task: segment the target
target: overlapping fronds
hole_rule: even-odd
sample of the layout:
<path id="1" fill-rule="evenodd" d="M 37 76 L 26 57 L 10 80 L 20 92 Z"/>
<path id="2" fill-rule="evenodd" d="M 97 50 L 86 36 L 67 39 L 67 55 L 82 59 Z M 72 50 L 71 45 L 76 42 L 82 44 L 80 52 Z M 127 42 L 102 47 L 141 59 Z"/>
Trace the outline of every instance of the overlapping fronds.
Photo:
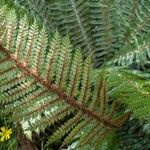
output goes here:
<path id="1" fill-rule="evenodd" d="M 71 113 L 74 117 L 70 119 L 62 125 L 60 127 L 49 139 L 49 143 L 62 137 L 67 133 L 69 133 L 65 139 L 62 146 L 68 144 L 73 138 L 77 134 L 87 128 L 88 128 L 88 132 L 84 132 L 79 143 L 80 147 L 85 144 L 91 139 L 95 145 L 101 141 L 110 132 L 121 125 L 128 117 L 128 113 L 120 116 L 114 115 L 117 105 L 107 106 L 108 98 L 106 80 L 106 72 L 99 74 L 94 87 L 92 85 L 92 77 L 93 67 L 90 56 L 83 60 L 80 50 L 75 50 L 75 53 L 72 53 L 72 47 L 68 37 L 63 38 L 56 32 L 50 41 L 46 27 L 44 26 L 40 28 L 36 20 L 31 24 L 28 23 L 28 19 L 26 15 L 19 21 L 14 10 L 9 10 L 4 6 L 0 11 L 0 87 L 0 102 L 3 107 L 2 112 L 12 114 L 12 120 L 20 123 L 25 122 L 29 122 L 29 130 L 44 129 L 49 125 L 51 125 L 67 116 Z"/>
<path id="2" fill-rule="evenodd" d="M 93 42 L 94 48 L 94 63 L 96 67 L 100 66 L 104 61 L 105 60 L 107 60 L 112 57 L 115 52 L 119 50 L 121 42 L 120 40 L 121 34 L 122 33 L 120 23 L 119 25 L 120 20 L 119 15 L 118 15 L 116 10 L 118 10 L 118 2 L 113 1 L 104 0 L 100 1 L 94 0 L 89 2 L 90 16 L 90 23 L 92 27 L 92 40 L 94 40 L 94 44 Z"/>
<path id="3" fill-rule="evenodd" d="M 144 150 L 148 150 L 150 147 L 150 135 L 149 137 L 150 126 L 147 124 L 142 120 L 140 121 L 135 119 L 131 119 L 131 120 L 126 122 L 118 131 L 117 133 L 119 141 L 119 145 L 120 149 L 130 149 L 135 150 L 139 149 Z"/>
<path id="4" fill-rule="evenodd" d="M 26 7 L 30 11 L 35 14 L 43 20 L 48 22 L 47 26 L 51 27 L 51 26 L 55 27 L 59 30 L 62 35 L 67 33 L 69 36 L 74 46 L 79 47 L 83 50 L 84 57 L 89 53 L 93 54 L 93 58 L 94 66 L 96 67 L 100 66 L 103 62 L 105 57 L 110 57 L 114 53 L 117 48 L 118 51 L 119 44 L 118 39 L 119 41 L 119 33 L 122 33 L 117 29 L 121 29 L 118 24 L 119 17 L 116 12 L 117 7 L 118 5 L 113 2 L 110 3 L 109 1 L 105 0 L 101 2 L 97 1 L 88 1 L 84 0 L 78 1 L 74 0 L 52 1 L 48 2 L 43 0 L 41 1 L 30 0 L 26 1 L 22 0 L 17 0 L 21 5 Z"/>
<path id="5" fill-rule="evenodd" d="M 122 21 L 121 22 L 122 30 L 123 30 L 121 39 L 122 45 L 120 49 L 120 51 L 117 57 L 114 61 L 115 64 L 119 66 L 129 66 L 133 64 L 134 63 L 138 65 L 140 65 L 149 64 L 150 58 L 150 44 L 149 46 L 150 38 L 150 2 L 149 0 L 145 1 L 135 0 L 132 1 L 129 0 L 125 1 L 120 1 L 120 7 L 119 5 L 121 19 Z"/>
<path id="6" fill-rule="evenodd" d="M 150 1 L 149 0 L 145 1 L 135 0 L 132 1 L 129 0 L 125 1 L 120 1 L 120 8 L 122 16 L 122 25 L 125 26 L 126 31 L 124 33 L 123 39 L 125 43 L 125 44 L 130 43 L 132 43 L 135 38 L 139 38 L 145 35 L 150 33 L 149 25 L 150 19 L 149 9 L 150 5 Z M 124 46 L 123 44 L 122 46 Z"/>
<path id="7" fill-rule="evenodd" d="M 46 25 L 51 29 L 57 28 L 63 36 L 67 32 L 69 36 L 73 45 L 78 46 L 82 49 L 85 55 L 89 52 L 93 54 L 93 61 L 95 67 L 99 67 L 104 61 L 110 59 L 117 52 L 129 51 L 133 51 L 137 49 L 144 44 L 139 41 L 145 41 L 150 32 L 150 8 L 150 1 L 148 0 L 140 1 L 142 0 L 112 0 L 89 0 L 91 1 L 83 0 L 78 1 L 76 0 L 55 0 L 51 1 L 39 0 L 16 0 L 22 6 L 23 6 L 30 12 L 45 22 Z M 122 61 L 127 64 L 127 62 L 130 57 L 130 63 L 132 60 L 132 56 L 127 58 L 122 57 Z M 146 51 L 144 51 L 144 55 L 146 55 Z M 120 59 L 117 61 L 121 61 Z"/>
<path id="8" fill-rule="evenodd" d="M 44 0 L 31 0 L 27 1 L 22 0 L 18 1 L 22 6 L 24 6 L 36 16 L 44 21 L 45 24 L 52 30 L 56 28 L 60 31 L 61 35 L 65 35 L 68 34 L 73 44 L 74 45 L 78 46 L 84 50 L 85 56 L 89 50 L 91 53 L 93 48 L 91 37 L 91 26 L 88 24 L 90 16 L 86 14 L 90 13 L 89 12 L 88 2 L 84 0 L 79 1 L 71 0 L 67 1 L 69 0 L 52 1 L 48 2 Z"/>

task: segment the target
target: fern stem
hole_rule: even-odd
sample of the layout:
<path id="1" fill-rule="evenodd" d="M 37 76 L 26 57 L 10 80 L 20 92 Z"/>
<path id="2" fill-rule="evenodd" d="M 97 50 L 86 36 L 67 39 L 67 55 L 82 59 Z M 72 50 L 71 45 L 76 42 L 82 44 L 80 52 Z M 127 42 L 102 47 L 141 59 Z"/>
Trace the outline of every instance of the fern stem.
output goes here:
<path id="1" fill-rule="evenodd" d="M 65 93 L 55 85 L 50 83 L 48 80 L 42 78 L 37 74 L 28 68 L 22 63 L 20 62 L 11 55 L 8 51 L 9 50 L 6 50 L 0 43 L 0 51 L 1 51 L 5 54 L 7 58 L 14 62 L 15 62 L 16 66 L 20 69 L 21 69 L 24 74 L 28 74 L 27 75 L 32 77 L 38 82 L 51 91 L 57 94 L 60 98 L 61 99 L 62 99 L 67 102 L 70 106 L 74 107 L 74 109 L 78 109 L 79 110 L 83 113 L 85 114 L 90 118 L 94 118 L 96 121 L 101 122 L 106 125 L 109 126 L 114 127 L 112 128 L 117 128 L 118 126 L 119 125 L 114 122 L 115 121 L 110 120 L 98 115 L 90 110 L 86 108 L 87 107 L 83 105 L 78 103 L 73 97 L 71 97 Z"/>

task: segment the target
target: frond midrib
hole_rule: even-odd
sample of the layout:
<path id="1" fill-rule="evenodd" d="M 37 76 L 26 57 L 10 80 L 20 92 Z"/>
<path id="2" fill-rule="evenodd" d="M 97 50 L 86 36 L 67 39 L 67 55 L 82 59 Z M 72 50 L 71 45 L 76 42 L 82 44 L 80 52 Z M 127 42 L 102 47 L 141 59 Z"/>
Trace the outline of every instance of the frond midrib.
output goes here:
<path id="1" fill-rule="evenodd" d="M 92 49 L 87 37 L 86 32 L 84 29 L 84 25 L 83 27 L 82 22 L 78 14 L 75 4 L 74 0 L 70 0 L 74 13 L 80 28 L 83 35 L 83 37 L 87 46 L 89 53 L 92 53 Z"/>
<path id="2" fill-rule="evenodd" d="M 50 83 L 49 81 L 42 78 L 37 74 L 35 73 L 31 70 L 18 60 L 16 59 L 0 44 L 0 51 L 1 51 L 6 55 L 7 59 L 8 59 L 14 62 L 17 67 L 25 74 L 32 77 L 38 82 L 48 89 L 49 90 L 55 93 L 56 94 L 68 104 L 75 109 L 79 110 L 84 114 L 88 115 L 89 117 L 94 119 L 99 122 L 103 122 L 102 123 L 109 126 L 113 128 L 117 128 L 119 126 L 115 123 L 116 122 L 109 119 L 105 118 L 102 116 L 98 115 L 85 107 L 84 105 L 80 105 L 74 98 L 70 96 L 65 93 L 55 85 Z"/>

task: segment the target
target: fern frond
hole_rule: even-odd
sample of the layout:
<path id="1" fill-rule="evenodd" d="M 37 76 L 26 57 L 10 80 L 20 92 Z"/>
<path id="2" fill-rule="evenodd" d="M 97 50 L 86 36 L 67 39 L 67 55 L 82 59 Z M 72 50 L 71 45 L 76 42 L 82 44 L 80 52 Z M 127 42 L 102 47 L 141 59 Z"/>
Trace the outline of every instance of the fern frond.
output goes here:
<path id="1" fill-rule="evenodd" d="M 92 119 L 88 119 L 84 121 L 80 121 L 80 123 L 79 123 L 73 128 L 69 134 L 65 139 L 62 145 L 62 147 L 66 145 L 71 142 L 71 141 L 76 134 L 80 131 L 80 133 L 82 129 L 83 130 L 87 125 L 91 120 L 92 122 Z"/>
<path id="2" fill-rule="evenodd" d="M 33 52 L 31 50 L 34 48 L 35 49 L 36 44 L 39 32 L 37 21 L 33 21 L 35 22 L 31 25 L 33 26 L 30 26 L 30 30 L 27 32 L 29 32 L 28 35 L 28 41 L 26 42 L 26 46 L 24 52 L 23 56 L 24 55 L 23 61 L 25 66 L 27 66 L 30 61 L 31 57 L 30 56 L 31 53 L 33 58 Z M 32 60 L 31 61 L 32 63 Z"/>
<path id="3" fill-rule="evenodd" d="M 108 63 L 111 65 L 114 65 L 124 67 L 129 67 L 134 64 L 143 65 L 147 63 L 149 63 L 150 55 L 150 45 L 148 43 L 144 43 L 146 44 L 140 45 L 137 49 L 127 52 L 125 53 L 127 54 L 123 54 L 123 53 L 115 57 L 116 58 L 112 61 Z"/>
<path id="4" fill-rule="evenodd" d="M 99 134 L 99 131 L 102 130 L 103 127 L 98 124 L 95 124 L 93 128 L 91 128 L 89 132 L 86 133 L 82 136 L 81 137 L 80 143 L 77 145 L 82 146 L 86 144 L 87 144 L 87 142 L 93 138 L 93 136 L 94 138 L 97 133 Z"/>
<path id="5" fill-rule="evenodd" d="M 72 67 L 70 73 L 70 80 L 68 86 L 67 92 L 71 95 L 75 97 L 76 95 L 77 97 L 78 92 L 78 88 L 80 83 L 82 70 L 83 64 L 82 56 L 80 50 L 77 50 L 74 55 Z"/>
<path id="6" fill-rule="evenodd" d="M 97 49 L 98 37 L 100 36 L 95 36 L 97 31 L 95 29 L 99 30 L 97 25 L 95 21 L 97 21 L 98 22 L 96 18 L 92 18 L 92 13 L 91 1 L 90 3 L 84 0 L 78 2 L 73 0 L 60 2 L 62 1 L 54 1 L 50 3 L 49 3 L 45 1 L 23 1 L 18 0 L 19 4 L 23 6 L 27 7 L 29 11 L 33 12 L 39 16 L 43 20 L 49 23 L 47 25 L 49 27 L 53 26 L 54 27 L 55 25 L 62 35 L 68 33 L 69 36 L 74 46 L 78 46 L 83 50 L 83 54 L 86 55 L 89 53 L 95 54 L 95 58 L 99 59 L 99 64 L 97 60 L 97 64 L 94 65 L 98 65 L 102 63 L 102 57 L 107 53 L 103 51 L 105 50 L 103 49 L 99 49 L 100 47 L 99 45 Z M 96 54 L 99 53 L 97 52 L 102 53 L 100 57 Z M 103 46 L 105 47 L 107 43 Z M 52 23 L 50 24 L 49 24 L 50 21 Z M 94 32 L 92 34 L 91 30 L 92 31 Z M 41 10 L 39 13 L 39 9 Z M 94 9 L 95 10 L 98 8 Z"/>
<path id="7" fill-rule="evenodd" d="M 109 110 L 105 108 L 108 98 L 106 84 L 106 78 L 105 73 L 100 75 L 96 87 L 92 88 L 92 76 L 93 68 L 90 55 L 84 61 L 79 50 L 77 50 L 73 55 L 71 43 L 68 37 L 61 38 L 57 32 L 49 45 L 49 37 L 45 27 L 40 28 L 36 20 L 29 26 L 26 16 L 19 21 L 14 10 L 10 10 L 4 19 L 7 25 L 3 27 L 6 32 L 4 36 L 3 32 L 0 37 L 4 37 L 0 45 L 0 51 L 2 54 L 0 64 L 0 102 L 4 107 L 4 111 L 10 113 L 12 121 L 21 122 L 29 122 L 29 130 L 36 130 L 37 128 L 44 130 L 47 126 L 52 125 L 70 114 L 76 116 L 60 127 L 52 137 L 53 142 L 55 138 L 57 139 L 62 137 L 72 129 L 72 130 L 64 142 L 63 146 L 72 140 L 73 137 L 80 131 L 87 127 L 91 130 L 95 127 L 103 126 L 104 130 L 96 135 L 89 135 L 85 134 L 82 143 L 85 143 L 92 138 L 96 138 L 100 135 L 107 135 L 102 132 L 108 129 L 114 129 L 118 127 L 130 116 L 126 113 L 124 116 L 118 117 L 108 115 Z M 93 101 L 92 97 L 93 93 L 96 94 L 96 100 Z"/>
<path id="8" fill-rule="evenodd" d="M 29 26 L 28 28 L 29 24 L 28 26 L 27 16 L 25 15 L 23 19 L 20 20 L 19 25 L 18 36 L 16 42 L 15 56 L 16 58 L 20 57 L 18 58 L 22 57 L 21 58 L 24 56 L 20 56 L 18 55 L 23 54 L 22 50 L 23 51 L 24 50 L 26 42 L 27 38 L 26 40 L 27 36 L 28 32 L 27 33 Z M 20 54 L 19 53 L 20 51 Z"/>
<path id="9" fill-rule="evenodd" d="M 4 22 L 4 18 L 6 15 L 7 8 L 8 7 L 4 6 L 0 9 L 0 20 L 1 24 L 0 22 L 1 33 L 4 31 L 2 29 L 5 24 Z"/>
<path id="10" fill-rule="evenodd" d="M 131 41 L 134 35 L 135 36 L 141 37 L 145 34 L 149 34 L 149 23 L 150 19 L 149 12 L 150 1 L 142 1 L 132 0 L 134 1 L 126 0 L 128 1 L 124 1 L 120 2 L 120 9 L 122 9 L 122 16 L 124 23 L 126 29 L 127 27 L 127 29 L 124 33 L 124 34 L 123 38 L 125 42 L 131 42 Z"/>
<path id="11" fill-rule="evenodd" d="M 54 0 L 55 1 L 35 0 L 16 0 L 20 5 L 25 7 L 27 11 L 41 19 L 50 29 L 58 29 L 62 35 L 68 34 L 74 47 L 75 45 L 81 48 L 85 57 L 89 53 L 93 55 L 94 67 L 99 67 L 104 61 L 112 57 L 115 53 L 130 49 L 131 51 L 137 49 L 136 44 L 137 44 L 136 40 L 140 41 L 142 37 L 144 42 L 146 40 L 146 36 L 150 33 L 149 29 L 150 19 L 149 13 L 150 1 L 148 0 L 144 1 L 136 0 L 131 1 L 131 0 L 122 1 L 114 0 L 115 1 L 103 0 L 100 1 L 96 0 L 89 1 L 83 0 L 79 1 L 71 0 L 60 1 Z"/>
<path id="12" fill-rule="evenodd" d="M 149 110 L 150 104 L 150 95 L 149 91 L 145 88 L 144 89 L 145 82 L 144 84 L 144 79 L 141 79 L 143 78 L 136 75 L 137 74 L 133 75 L 132 73 L 125 71 L 118 70 L 116 69 L 111 75 L 109 79 L 110 87 L 113 89 L 110 92 L 111 97 L 115 99 L 117 101 L 123 103 L 127 105 L 128 111 L 132 112 L 134 117 L 140 119 L 144 119 L 148 121 L 149 123 L 150 119 L 149 116 L 150 112 L 150 108 Z M 115 86 L 112 88 L 111 85 Z M 126 90 L 126 91 L 124 90 L 125 88 Z"/>
<path id="13" fill-rule="evenodd" d="M 12 10 L 10 12 L 6 14 L 6 19 L 7 25 L 6 23 L 7 29 L 7 33 L 6 44 L 6 48 L 11 50 L 13 53 L 14 49 L 13 51 L 14 44 L 16 40 L 15 37 L 16 37 L 17 27 L 18 26 L 17 23 L 18 23 L 17 20 L 17 15 L 16 17 L 15 12 L 16 11 Z"/>
<path id="14" fill-rule="evenodd" d="M 64 38 L 62 41 L 62 46 L 60 48 L 60 54 L 58 58 L 56 74 L 57 74 L 55 84 L 62 88 L 62 89 L 65 88 L 67 81 L 66 82 L 66 77 L 68 76 L 70 64 L 70 53 L 71 47 L 70 42 L 68 38 Z"/>
<path id="15" fill-rule="evenodd" d="M 54 79 L 54 75 L 55 75 L 54 73 L 56 72 L 56 68 L 59 54 L 60 50 L 61 40 L 60 36 L 58 32 L 56 32 L 51 42 L 49 50 L 46 57 L 44 70 L 43 71 L 43 76 L 46 77 L 47 80 L 53 81 Z"/>
<path id="16" fill-rule="evenodd" d="M 126 1 L 121 1 L 120 4 L 120 11 L 118 11 L 122 20 L 123 32 L 121 40 L 122 41 L 122 45 L 116 59 L 115 59 L 114 63 L 119 66 L 125 66 L 127 67 L 132 65 L 132 64 L 140 65 L 149 64 L 149 38 L 150 32 L 149 28 L 150 18 L 149 13 L 150 1 L 140 1 L 134 0 L 132 1 L 128 0 Z"/>
<path id="17" fill-rule="evenodd" d="M 83 114 L 79 113 L 77 114 L 72 118 L 70 119 L 64 124 L 60 127 L 59 128 L 52 136 L 51 135 L 48 141 L 48 144 L 53 143 L 55 141 L 60 139 L 66 134 L 75 126 L 76 126 L 76 125 L 80 120 L 82 116 L 82 115 Z"/>
<path id="18" fill-rule="evenodd" d="M 28 8 L 27 12 L 30 13 L 28 12 L 32 12 L 36 18 L 40 19 L 38 18 L 42 19 L 44 24 L 48 26 L 50 30 L 54 30 L 54 27 L 49 20 L 50 20 L 49 11 L 48 5 L 47 1 L 43 0 L 27 0 L 29 1 L 22 0 L 18 0 L 14 2 L 17 3 L 18 3 L 26 8 Z"/>
<path id="19" fill-rule="evenodd" d="M 112 58 L 112 54 L 119 50 L 120 46 L 120 41 L 119 37 L 120 37 L 122 32 L 120 30 L 121 28 L 119 24 L 119 17 L 117 13 L 116 14 L 116 9 L 118 9 L 118 3 L 117 1 L 111 2 L 113 1 L 104 0 L 102 1 L 90 1 L 89 5 L 91 13 L 90 14 L 91 19 L 91 23 L 94 27 L 92 29 L 92 39 L 94 39 L 94 59 L 96 67 L 100 66 L 104 61 L 105 58 L 107 60 L 111 56 Z"/>
<path id="20" fill-rule="evenodd" d="M 33 63 L 31 65 L 33 70 L 37 73 L 41 74 L 42 72 L 43 67 L 44 63 L 45 56 L 48 42 L 48 37 L 47 32 L 45 27 L 43 27 L 39 33 L 37 39 L 35 49 L 33 52 L 31 50 L 31 59 L 34 59 L 30 61 L 32 62 L 33 60 Z M 41 48 L 42 50 L 44 52 L 41 52 Z"/>
<path id="21" fill-rule="evenodd" d="M 87 49 L 85 50 L 87 51 L 92 51 L 92 42 L 90 38 L 90 28 L 91 28 L 86 22 L 89 18 L 90 17 L 84 14 L 88 13 L 88 5 L 86 1 L 84 0 L 78 2 L 73 0 L 67 1 L 54 1 L 50 3 L 45 1 L 46 0 L 39 1 L 31 0 L 27 1 L 21 0 L 16 1 L 21 5 L 27 7 L 28 9 L 28 11 L 33 12 L 37 17 L 42 19 L 47 26 L 51 28 L 49 30 L 54 29 L 55 25 L 63 35 L 67 33 L 68 32 L 70 38 L 74 45 L 79 45 L 80 42 L 81 44 L 81 48 Z M 73 31 L 76 31 L 75 34 L 74 36 Z M 40 13 L 39 11 L 40 9 Z"/>

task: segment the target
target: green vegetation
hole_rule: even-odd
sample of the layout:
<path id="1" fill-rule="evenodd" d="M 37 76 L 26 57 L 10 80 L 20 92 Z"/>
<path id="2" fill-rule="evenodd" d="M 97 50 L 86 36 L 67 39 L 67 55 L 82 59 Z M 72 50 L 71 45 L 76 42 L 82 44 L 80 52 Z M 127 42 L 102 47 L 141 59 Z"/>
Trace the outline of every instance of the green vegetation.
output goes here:
<path id="1" fill-rule="evenodd" d="M 150 85 L 150 15 L 150 0 L 129 0 L 125 1 L 121 0 L 104 0 L 100 1 L 96 0 L 63 0 L 20 0 L 12 1 L 4 0 L 0 2 L 0 107 L 0 126 L 2 130 L 0 135 L 1 141 L 0 149 L 31 149 L 54 150 L 59 149 L 100 150 L 141 149 L 148 150 L 150 147 Z M 139 135 L 146 143 L 140 142 L 140 138 L 134 141 L 134 138 Z M 125 132 L 129 133 L 125 137 Z M 3 129 L 6 129 L 5 135 Z M 12 134 L 8 131 L 12 130 Z"/>

